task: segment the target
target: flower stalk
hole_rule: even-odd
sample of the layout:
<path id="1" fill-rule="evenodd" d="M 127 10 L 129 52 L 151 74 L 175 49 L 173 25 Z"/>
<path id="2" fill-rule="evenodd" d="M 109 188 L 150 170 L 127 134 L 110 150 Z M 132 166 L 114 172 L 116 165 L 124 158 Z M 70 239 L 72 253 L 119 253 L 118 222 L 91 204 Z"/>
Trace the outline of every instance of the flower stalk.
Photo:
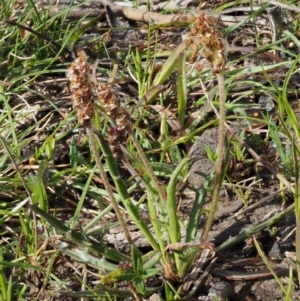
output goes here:
<path id="1" fill-rule="evenodd" d="M 213 190 L 211 198 L 210 210 L 205 228 L 202 235 L 202 242 L 206 241 L 208 237 L 208 234 L 211 229 L 218 204 L 219 195 L 225 173 L 227 153 L 226 141 L 225 118 L 226 118 L 225 105 L 226 100 L 224 78 L 224 70 L 228 48 L 226 41 L 222 38 L 222 34 L 217 27 L 217 21 L 211 16 L 207 16 L 203 11 L 199 11 L 198 15 L 195 20 L 191 28 L 190 34 L 186 41 L 187 45 L 191 48 L 192 52 L 191 56 L 191 60 L 195 60 L 198 54 L 198 50 L 202 48 L 203 54 L 206 60 L 212 68 L 212 73 L 216 75 L 217 77 L 219 89 L 219 120 L 218 143 L 218 158 L 216 164 L 215 178 L 213 184 Z"/>
<path id="2" fill-rule="evenodd" d="M 161 200 L 166 203 L 167 199 L 166 195 L 161 186 L 142 148 L 139 143 L 135 137 L 131 127 L 130 121 L 130 117 L 128 113 L 124 108 L 120 106 L 120 102 L 118 97 L 107 84 L 97 85 L 97 92 L 98 98 L 103 108 L 106 113 L 111 119 L 115 121 L 116 126 L 112 132 L 118 135 L 109 137 L 110 146 L 113 152 L 115 157 L 118 158 L 123 155 L 119 146 L 119 143 L 115 144 L 114 141 L 118 142 L 121 141 L 124 136 L 124 132 L 128 134 L 134 145 L 151 179 L 153 184 L 157 191 Z"/>
<path id="3" fill-rule="evenodd" d="M 93 93 L 94 89 L 90 79 L 90 67 L 87 61 L 87 57 L 84 51 L 78 51 L 78 57 L 71 65 L 67 75 L 70 81 L 70 88 L 72 95 L 73 106 L 77 111 L 78 120 L 85 128 L 88 135 L 90 144 L 95 160 L 98 169 L 104 185 L 112 204 L 118 220 L 130 245 L 134 243 L 133 242 L 114 195 L 107 176 L 104 169 L 99 155 L 93 130 L 92 121 L 94 114 L 94 102 L 95 98 Z"/>

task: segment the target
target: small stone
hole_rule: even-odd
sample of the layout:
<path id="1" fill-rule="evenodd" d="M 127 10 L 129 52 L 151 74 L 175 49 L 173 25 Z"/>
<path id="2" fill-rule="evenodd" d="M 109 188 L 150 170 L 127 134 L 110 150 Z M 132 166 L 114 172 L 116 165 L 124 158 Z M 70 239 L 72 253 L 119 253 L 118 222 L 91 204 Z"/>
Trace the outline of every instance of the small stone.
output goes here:
<path id="1" fill-rule="evenodd" d="M 234 293 L 232 288 L 230 284 L 229 283 L 225 281 L 221 281 L 214 284 L 212 286 L 209 290 L 209 292 L 208 296 L 211 297 L 216 297 L 221 301 L 230 301 L 233 297 Z"/>

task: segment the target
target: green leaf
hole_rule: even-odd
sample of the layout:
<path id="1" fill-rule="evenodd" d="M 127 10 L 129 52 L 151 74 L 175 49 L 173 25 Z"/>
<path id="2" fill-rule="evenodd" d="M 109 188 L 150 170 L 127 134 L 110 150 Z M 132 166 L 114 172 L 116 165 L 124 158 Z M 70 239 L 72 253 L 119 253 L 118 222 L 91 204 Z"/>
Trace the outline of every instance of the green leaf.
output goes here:
<path id="1" fill-rule="evenodd" d="M 161 257 L 161 252 L 160 252 L 156 250 L 152 250 L 152 251 L 142 256 L 143 263 L 143 270 L 146 271 L 151 268 L 156 264 L 157 264 Z"/>
<path id="2" fill-rule="evenodd" d="M 143 266 L 142 257 L 140 252 L 133 244 L 131 248 L 133 264 L 134 271 L 135 271 L 137 276 L 141 276 L 143 273 Z"/>
<path id="3" fill-rule="evenodd" d="M 136 276 L 134 279 L 135 284 L 136 286 L 137 292 L 143 294 L 145 290 L 145 284 L 143 278 L 142 279 L 143 273 L 143 266 L 142 257 L 140 252 L 133 244 L 131 248 L 131 249 L 133 261 L 133 267 L 136 274 Z"/>
<path id="4" fill-rule="evenodd" d="M 98 140 L 103 153 L 105 156 L 108 168 L 114 182 L 119 195 L 124 205 L 130 216 L 135 223 L 154 249 L 158 250 L 159 248 L 157 243 L 155 239 L 149 229 L 147 225 L 140 217 L 138 209 L 133 204 L 130 198 L 128 193 L 127 188 L 121 176 L 116 162 L 112 154 L 110 149 L 101 133 L 95 130 L 94 130 L 97 135 Z"/>
<path id="5" fill-rule="evenodd" d="M 40 267 L 35 265 L 19 262 L 13 262 L 1 261 L 0 259 L 0 266 L 3 266 L 13 268 L 17 268 L 15 267 L 22 268 L 28 270 L 32 270 L 45 271 Z"/>
<path id="6" fill-rule="evenodd" d="M 117 270 L 113 271 L 108 274 L 104 276 L 100 277 L 101 284 L 105 285 L 110 284 L 114 284 L 121 281 L 131 281 L 135 278 L 136 274 L 133 272 L 129 272 L 128 269 L 122 269 L 118 268 Z"/>
<path id="7" fill-rule="evenodd" d="M 206 188 L 203 186 L 207 186 L 203 184 L 200 190 L 196 191 L 195 200 L 194 200 L 192 209 L 190 210 L 188 223 L 186 231 L 186 242 L 191 242 L 195 241 L 198 229 L 200 216 L 201 216 L 201 210 L 203 206 L 205 200 L 206 194 Z M 204 182 L 209 182 L 208 178 L 210 178 L 213 176 L 206 175 L 205 179 L 207 180 Z"/>
<path id="8" fill-rule="evenodd" d="M 40 164 L 39 167 L 38 173 L 36 176 L 32 175 L 27 176 L 27 185 L 30 190 L 31 190 L 32 194 L 33 203 L 35 204 L 39 204 L 42 209 L 47 212 L 48 212 L 48 198 L 45 186 L 47 182 L 48 177 L 48 166 L 49 162 L 48 159 L 43 159 Z"/>
<path id="9" fill-rule="evenodd" d="M 174 69 L 176 65 L 176 64 L 179 54 L 183 52 L 187 47 L 186 43 L 183 42 L 173 51 L 167 60 L 162 67 L 160 71 L 155 78 L 152 85 L 153 87 L 157 85 L 161 85 L 162 84 L 167 80 Z"/>
<path id="10" fill-rule="evenodd" d="M 50 215 L 35 205 L 36 206 L 31 206 L 32 211 L 39 215 L 43 218 L 54 227 L 58 229 L 65 234 L 67 239 L 68 239 L 72 242 L 84 247 L 91 251 L 97 252 L 107 258 L 118 262 L 123 261 L 131 261 L 128 257 L 119 252 L 109 248 L 102 242 L 96 242 L 95 240 L 88 237 L 79 232 L 72 230 L 59 221 L 54 217 Z"/>
<path id="11" fill-rule="evenodd" d="M 189 160 L 189 158 L 184 158 L 181 163 L 177 166 L 172 175 L 167 188 L 167 211 L 169 219 L 169 234 L 170 242 L 173 243 L 177 243 L 181 241 L 181 237 L 179 221 L 177 214 L 176 199 L 176 189 L 177 179 L 182 169 L 187 163 Z M 180 259 L 176 253 L 174 255 L 175 259 L 176 269 L 178 272 L 178 267 L 183 263 L 180 263 Z"/>
<path id="12" fill-rule="evenodd" d="M 0 291 L 5 301 L 6 299 L 7 301 L 7 283 L 3 267 L 4 266 L 0 265 Z M 0 262 L 3 261 L 3 257 L 2 250 L 0 247 Z"/>
<path id="13" fill-rule="evenodd" d="M 186 67 L 185 54 L 186 53 L 182 52 L 178 54 L 178 67 L 177 88 L 177 92 L 178 112 L 178 118 L 181 125 L 183 126 L 184 124 L 185 119 L 186 115 L 187 93 L 187 88 L 186 71 Z"/>
<path id="14" fill-rule="evenodd" d="M 167 208 L 169 219 L 169 231 L 170 241 L 171 243 L 175 243 L 180 242 L 180 230 L 177 213 L 176 200 L 176 189 L 177 179 L 179 175 L 181 170 L 189 160 L 188 158 L 184 158 L 176 168 L 173 173 L 169 182 L 167 189 Z"/>
<path id="15" fill-rule="evenodd" d="M 51 160 L 53 157 L 54 152 L 55 148 L 55 140 L 53 136 L 51 135 L 49 136 L 48 136 L 46 140 L 44 146 L 45 144 L 45 154 L 48 159 Z"/>
<path id="16" fill-rule="evenodd" d="M 167 250 L 169 250 L 173 252 L 177 257 L 176 265 L 177 271 L 177 275 L 180 279 L 184 279 L 184 278 L 190 270 L 195 260 L 195 258 L 199 251 L 205 248 L 206 247 L 202 244 L 198 243 L 182 243 L 178 242 L 180 243 L 172 243 L 167 246 Z"/>
<path id="17" fill-rule="evenodd" d="M 115 271 L 118 267 L 118 265 L 109 262 L 103 257 L 101 258 L 91 255 L 87 248 L 77 248 L 68 243 L 64 241 L 56 242 L 55 246 L 59 251 L 79 262 L 85 263 L 86 264 L 92 267 L 100 270 L 100 272 L 104 272 L 103 271 L 107 272 Z"/>
<path id="18" fill-rule="evenodd" d="M 77 158 L 79 158 L 77 146 L 75 142 L 75 139 L 73 135 L 70 142 L 70 152 L 69 150 L 70 162 L 71 168 L 74 168 L 78 166 L 78 162 Z"/>
<path id="19" fill-rule="evenodd" d="M 82 35 L 94 25 L 98 23 L 99 19 L 103 16 L 101 14 L 97 17 L 89 21 L 86 20 L 88 16 L 89 13 L 87 13 L 87 15 L 80 19 L 77 24 L 79 25 L 77 27 L 76 25 L 76 30 L 74 30 L 73 29 L 72 34 L 69 39 L 69 42 L 71 42 L 74 44 L 80 39 Z M 71 10 L 71 5 L 70 8 Z"/>

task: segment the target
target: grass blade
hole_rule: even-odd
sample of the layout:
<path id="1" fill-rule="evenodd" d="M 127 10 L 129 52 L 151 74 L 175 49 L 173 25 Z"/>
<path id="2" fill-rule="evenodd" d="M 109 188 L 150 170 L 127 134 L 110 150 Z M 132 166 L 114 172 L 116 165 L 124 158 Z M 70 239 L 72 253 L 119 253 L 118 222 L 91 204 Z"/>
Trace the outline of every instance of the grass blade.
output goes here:
<path id="1" fill-rule="evenodd" d="M 185 119 L 186 115 L 187 95 L 187 86 L 186 71 L 186 67 L 185 54 L 186 53 L 182 52 L 178 54 L 178 68 L 177 73 L 178 71 L 177 84 L 177 92 L 178 112 L 178 118 L 181 125 L 183 126 L 184 124 Z"/>

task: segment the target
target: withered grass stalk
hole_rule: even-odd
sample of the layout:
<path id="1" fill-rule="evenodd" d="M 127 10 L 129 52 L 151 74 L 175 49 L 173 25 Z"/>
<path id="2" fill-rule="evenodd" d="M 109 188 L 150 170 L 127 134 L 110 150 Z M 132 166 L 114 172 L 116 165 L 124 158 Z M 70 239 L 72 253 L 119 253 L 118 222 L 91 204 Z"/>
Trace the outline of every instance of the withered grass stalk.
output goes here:
<path id="1" fill-rule="evenodd" d="M 113 194 L 113 192 L 99 156 L 92 125 L 92 120 L 94 113 L 94 103 L 95 97 L 93 92 L 94 88 L 90 79 L 90 67 L 87 61 L 87 57 L 84 51 L 78 52 L 78 57 L 71 65 L 67 75 L 70 81 L 70 88 L 72 95 L 73 106 L 77 111 L 78 120 L 86 129 L 89 139 L 90 144 L 95 160 L 97 167 L 98 168 L 106 190 L 110 199 L 119 222 L 129 243 L 133 245 L 133 242 L 116 200 Z"/>

